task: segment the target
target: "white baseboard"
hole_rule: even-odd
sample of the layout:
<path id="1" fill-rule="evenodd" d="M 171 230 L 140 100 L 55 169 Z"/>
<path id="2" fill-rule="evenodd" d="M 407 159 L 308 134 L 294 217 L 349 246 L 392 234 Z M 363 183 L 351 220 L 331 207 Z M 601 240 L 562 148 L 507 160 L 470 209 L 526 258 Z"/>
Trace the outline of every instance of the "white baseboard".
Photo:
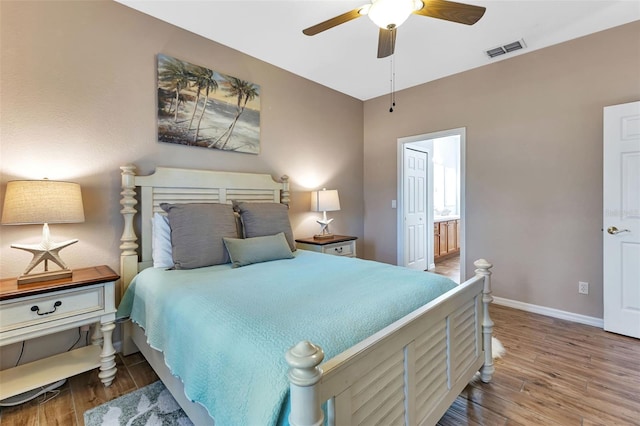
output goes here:
<path id="1" fill-rule="evenodd" d="M 588 325 L 600 328 L 603 328 L 603 319 L 569 312 L 547 307 L 531 304 L 509 299 L 494 296 L 493 299 L 496 304 L 534 313 L 565 320 Z"/>

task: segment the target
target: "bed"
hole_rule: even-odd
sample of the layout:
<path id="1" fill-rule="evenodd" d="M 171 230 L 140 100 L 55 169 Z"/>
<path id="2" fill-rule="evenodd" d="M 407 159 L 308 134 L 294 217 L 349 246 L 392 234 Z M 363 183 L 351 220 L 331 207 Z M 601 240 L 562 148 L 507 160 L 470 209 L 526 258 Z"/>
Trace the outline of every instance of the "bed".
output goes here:
<path id="1" fill-rule="evenodd" d="M 256 372 L 228 371 L 229 377 L 215 376 L 222 383 L 262 375 L 263 370 L 275 370 L 275 377 L 265 377 L 266 383 L 288 381 L 285 402 L 277 398 L 276 414 L 271 416 L 279 424 L 303 425 L 338 424 L 435 424 L 478 370 L 482 381 L 489 382 L 494 370 L 491 349 L 492 322 L 487 309 L 491 301 L 490 262 L 477 260 L 475 277 L 459 285 L 451 286 L 441 281 L 439 294 L 433 295 L 404 312 L 381 308 L 373 299 L 358 310 L 392 311 L 391 316 L 358 331 L 334 344 L 332 336 L 346 334 L 332 330 L 340 324 L 316 324 L 313 311 L 333 308 L 341 303 L 341 288 L 330 288 L 314 293 L 317 283 L 310 283 L 310 288 L 292 286 L 295 291 L 307 292 L 326 305 L 284 304 L 283 318 L 296 324 L 310 322 L 309 336 L 317 336 L 318 341 L 306 338 L 289 341 L 299 334 L 281 332 L 277 322 L 265 325 L 265 330 L 278 330 L 266 341 L 236 338 L 237 344 L 253 361 Z M 235 269 L 226 264 L 183 271 L 160 271 L 152 265 L 152 218 L 164 209 L 163 202 L 171 205 L 208 203 L 219 204 L 242 203 L 289 204 L 289 184 L 286 175 L 278 183 L 269 175 L 158 167 L 152 175 L 136 177 L 134 165 L 122 166 L 122 209 L 124 228 L 121 240 L 121 294 L 144 293 L 143 281 L 159 283 L 168 275 L 193 285 L 206 274 L 213 274 L 221 282 L 251 273 L 262 274 L 266 293 L 249 304 L 247 313 L 235 315 L 242 307 L 225 301 L 237 301 L 237 295 L 229 295 L 227 300 L 217 292 L 211 303 L 199 296 L 189 302 L 179 303 L 171 284 L 167 284 L 167 295 L 160 299 L 160 285 L 146 287 L 151 306 L 160 305 L 160 300 L 177 301 L 170 304 L 201 303 L 200 312 L 218 299 L 223 303 L 211 310 L 215 313 L 233 305 L 231 316 L 252 316 L 251 303 L 257 309 L 273 290 L 268 287 L 287 281 L 286 276 L 302 277 L 303 272 L 319 268 L 332 274 L 332 282 L 340 281 L 340 274 L 348 275 L 351 268 L 373 268 L 371 277 L 366 279 L 375 294 L 387 287 L 410 296 L 422 290 L 408 286 L 413 271 L 356 259 L 348 259 L 297 250 L 286 260 L 253 264 Z M 139 349 L 195 425 L 233 423 L 219 411 L 210 413 L 211 405 L 193 389 L 206 370 L 199 361 L 191 364 L 199 366 L 191 375 L 177 367 L 169 351 L 152 336 L 152 327 L 174 314 L 159 313 L 147 324 L 141 318 L 123 323 L 123 353 L 130 354 Z M 278 360 L 267 357 L 269 342 L 276 338 L 288 344 Z M 199 337 L 191 341 L 179 341 L 182 347 L 204 347 Z M 254 295 L 241 285 L 251 285 L 248 278 L 241 278 L 239 285 L 227 286 Z M 260 405 L 247 393 L 244 403 L 252 407 Z M 206 386 L 216 387 L 213 378 L 204 378 Z M 261 386 L 252 383 L 246 387 L 251 390 Z M 135 234 L 134 225 L 139 226 L 140 238 Z M 133 220 L 140 209 L 140 221 Z M 184 293 L 191 293 L 190 287 L 184 287 Z M 351 277 L 362 273 L 354 269 Z"/>

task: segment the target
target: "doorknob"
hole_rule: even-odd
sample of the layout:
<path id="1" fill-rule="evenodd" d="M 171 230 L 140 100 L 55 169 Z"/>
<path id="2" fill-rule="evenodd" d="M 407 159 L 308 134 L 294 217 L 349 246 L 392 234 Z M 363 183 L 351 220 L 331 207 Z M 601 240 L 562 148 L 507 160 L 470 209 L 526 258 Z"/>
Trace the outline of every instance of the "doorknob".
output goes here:
<path id="1" fill-rule="evenodd" d="M 630 230 L 626 229 L 618 230 L 618 228 L 614 226 L 609 226 L 611 227 L 607 228 L 607 232 L 612 235 L 614 235 L 625 232 L 631 232 Z"/>

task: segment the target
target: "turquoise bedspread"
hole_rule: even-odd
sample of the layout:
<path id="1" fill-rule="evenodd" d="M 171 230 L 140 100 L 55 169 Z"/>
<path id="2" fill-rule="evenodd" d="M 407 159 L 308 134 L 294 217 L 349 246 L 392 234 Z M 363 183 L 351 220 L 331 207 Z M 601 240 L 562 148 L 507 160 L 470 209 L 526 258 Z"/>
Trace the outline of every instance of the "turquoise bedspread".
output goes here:
<path id="1" fill-rule="evenodd" d="M 230 264 L 191 270 L 168 271 L 152 268 L 145 269 L 136 277 L 123 298 L 118 310 L 118 317 L 130 316 L 133 321 L 144 328 L 150 345 L 164 353 L 166 363 L 174 375 L 184 381 L 186 397 L 205 406 L 218 425 L 275 425 L 288 392 L 287 365 L 283 354 L 300 340 L 309 340 L 322 347 L 327 360 L 457 285 L 444 277 L 375 262 L 333 256 L 298 250 L 293 259 L 280 260 L 232 269 Z"/>

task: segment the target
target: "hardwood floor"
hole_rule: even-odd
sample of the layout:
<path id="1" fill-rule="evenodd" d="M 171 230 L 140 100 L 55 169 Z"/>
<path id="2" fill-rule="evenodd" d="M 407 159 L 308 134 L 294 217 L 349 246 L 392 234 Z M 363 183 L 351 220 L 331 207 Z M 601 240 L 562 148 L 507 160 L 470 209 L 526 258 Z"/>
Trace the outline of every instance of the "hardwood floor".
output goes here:
<path id="1" fill-rule="evenodd" d="M 505 346 L 507 353 L 503 359 L 496 360 L 494 380 L 491 384 L 473 383 L 467 386 L 438 424 L 442 426 L 459 425 L 640 425 L 640 340 L 609 333 L 597 328 L 494 305 L 492 309 L 492 317 L 495 323 L 494 334 Z M 83 425 L 83 413 L 88 409 L 154 382 L 158 378 L 139 353 L 131 356 L 118 359 L 118 373 L 112 386 L 104 389 L 94 370 L 74 377 L 63 386 L 58 396 L 42 404 L 35 401 L 17 407 L 3 408 L 0 412 L 0 425 Z"/>
<path id="2" fill-rule="evenodd" d="M 435 264 L 435 268 L 432 272 L 449 277 L 451 279 L 457 283 L 460 283 L 460 256 L 456 255 L 439 261 Z"/>
<path id="3" fill-rule="evenodd" d="M 508 350 L 504 358 L 496 361 L 496 372 L 492 384 L 475 383 L 468 385 L 454 404 L 440 421 L 438 425 L 640 425 L 640 340 L 605 332 L 601 329 L 494 305 L 491 314 L 495 323 L 494 334 Z"/>
<path id="4" fill-rule="evenodd" d="M 49 393 L 19 406 L 11 407 L 1 407 L 0 412 L 0 426 L 51 426 L 55 425 L 66 426 L 84 426 L 83 413 L 87 410 L 157 381 L 158 377 L 140 353 L 126 357 L 116 356 L 118 372 L 113 383 L 108 389 L 103 386 L 95 370 L 72 377 L 59 389 L 60 393 L 52 399 L 53 394 Z"/>

